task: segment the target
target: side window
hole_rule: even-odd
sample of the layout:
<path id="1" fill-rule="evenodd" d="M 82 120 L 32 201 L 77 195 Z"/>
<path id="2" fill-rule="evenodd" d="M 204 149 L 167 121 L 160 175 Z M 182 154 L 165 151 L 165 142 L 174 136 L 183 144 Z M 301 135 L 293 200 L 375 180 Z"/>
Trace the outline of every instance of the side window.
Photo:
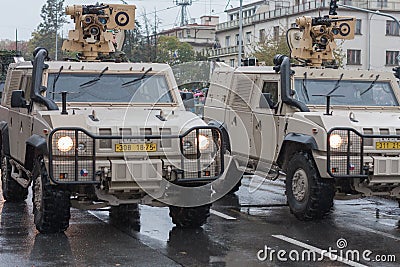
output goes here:
<path id="1" fill-rule="evenodd" d="M 4 96 L 4 100 L 2 100 L 5 105 L 9 107 L 11 106 L 11 100 L 12 92 L 16 90 L 21 90 L 21 86 L 24 72 L 21 70 L 12 70 L 8 75 L 7 80 L 9 77 L 9 82 L 7 82 L 8 88 L 4 88 L 6 89 Z"/>
<path id="2" fill-rule="evenodd" d="M 30 99 L 31 86 L 32 80 L 32 76 L 29 75 L 25 76 L 25 78 L 24 85 L 22 89 L 24 90 L 25 95 L 25 99 L 29 101 Z"/>
<path id="3" fill-rule="evenodd" d="M 276 81 L 264 81 L 263 84 L 262 93 L 268 93 L 271 95 L 271 99 L 275 105 L 278 101 L 278 82 Z"/>

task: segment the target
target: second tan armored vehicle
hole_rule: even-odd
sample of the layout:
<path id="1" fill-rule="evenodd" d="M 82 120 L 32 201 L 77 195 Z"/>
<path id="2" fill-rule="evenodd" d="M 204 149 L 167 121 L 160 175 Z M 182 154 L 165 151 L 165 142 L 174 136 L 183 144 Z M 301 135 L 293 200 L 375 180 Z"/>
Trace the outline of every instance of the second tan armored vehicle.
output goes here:
<path id="1" fill-rule="evenodd" d="M 318 18 L 302 17 L 296 20 L 299 27 L 288 31 L 289 44 L 292 50 L 292 57 L 298 59 L 303 66 L 293 66 L 287 56 L 275 56 L 275 66 L 265 67 L 260 66 L 231 68 L 221 62 L 214 72 L 205 107 L 205 117 L 215 118 L 229 136 L 229 148 L 239 169 L 244 172 L 248 172 L 275 179 L 282 173 L 286 175 L 286 195 L 291 212 L 299 219 L 306 220 L 321 218 L 331 210 L 335 194 L 345 197 L 364 196 L 387 196 L 400 199 L 400 89 L 394 73 L 362 70 L 333 69 L 322 65 L 333 59 L 331 43 L 340 36 L 347 39 L 353 35 L 353 18 L 340 17 L 332 15 Z"/>

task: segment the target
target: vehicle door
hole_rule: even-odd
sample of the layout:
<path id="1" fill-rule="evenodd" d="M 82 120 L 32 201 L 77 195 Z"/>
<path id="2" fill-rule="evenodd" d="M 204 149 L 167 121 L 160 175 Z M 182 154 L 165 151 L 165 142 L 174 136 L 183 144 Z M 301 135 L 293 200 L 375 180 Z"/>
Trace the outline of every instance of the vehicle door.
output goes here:
<path id="1" fill-rule="evenodd" d="M 239 161 L 239 164 L 243 167 L 247 167 L 248 160 L 249 156 L 252 157 L 255 155 L 255 151 L 253 135 L 253 117 L 251 103 L 250 103 L 252 91 L 255 86 L 255 82 L 256 76 L 252 74 L 248 74 L 236 72 L 233 78 L 232 86 L 228 97 L 227 106 L 227 126 L 230 137 L 232 153 L 234 154 Z"/>
<path id="2" fill-rule="evenodd" d="M 276 155 L 277 143 L 278 116 L 277 115 L 279 103 L 279 87 L 280 89 L 279 75 L 270 73 L 272 74 L 264 74 L 259 76 L 258 81 L 252 95 L 253 97 L 252 102 L 254 106 L 252 123 L 255 153 L 255 157 L 259 160 L 258 171 L 268 172 L 271 165 L 274 161 Z"/>
<path id="3" fill-rule="evenodd" d="M 13 70 L 11 75 L 11 79 L 9 89 L 7 93 L 6 100 L 6 106 L 9 107 L 9 116 L 8 120 L 10 147 L 10 152 L 12 157 L 22 163 L 25 161 L 25 157 L 26 145 L 25 141 L 31 136 L 32 132 L 32 117 L 28 112 L 28 108 L 11 108 L 11 101 L 12 91 L 19 90 L 23 90 L 28 104 L 30 100 L 31 74 L 31 70 L 24 70 Z"/>

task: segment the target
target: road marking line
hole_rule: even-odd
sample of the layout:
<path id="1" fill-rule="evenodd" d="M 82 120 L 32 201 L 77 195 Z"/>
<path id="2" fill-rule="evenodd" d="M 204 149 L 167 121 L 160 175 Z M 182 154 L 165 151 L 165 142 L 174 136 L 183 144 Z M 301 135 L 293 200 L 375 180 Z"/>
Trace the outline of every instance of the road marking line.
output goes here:
<path id="1" fill-rule="evenodd" d="M 95 211 L 93 211 L 89 210 L 88 213 L 95 217 L 99 220 L 105 223 L 107 223 L 107 220 L 103 218 L 97 214 L 96 215 Z"/>
<path id="2" fill-rule="evenodd" d="M 329 252 L 326 250 L 321 249 L 307 244 L 297 240 L 281 235 L 271 235 L 276 238 L 298 246 L 310 250 L 308 251 L 319 253 L 319 254 L 329 258 L 330 259 L 335 258 L 337 262 L 338 261 L 341 262 L 350 266 L 359 267 L 367 267 L 367 265 L 365 265 L 349 260 L 345 258 Z"/>
<path id="3" fill-rule="evenodd" d="M 212 209 L 210 209 L 210 213 L 217 216 L 221 217 L 228 220 L 236 220 L 236 218 L 230 216 L 225 214 Z"/>
<path id="4" fill-rule="evenodd" d="M 400 238 L 399 238 L 395 236 L 381 231 L 370 229 L 370 228 L 358 225 L 353 225 L 353 227 L 358 228 L 362 230 L 369 231 L 367 232 L 378 234 L 395 240 L 400 241 Z"/>

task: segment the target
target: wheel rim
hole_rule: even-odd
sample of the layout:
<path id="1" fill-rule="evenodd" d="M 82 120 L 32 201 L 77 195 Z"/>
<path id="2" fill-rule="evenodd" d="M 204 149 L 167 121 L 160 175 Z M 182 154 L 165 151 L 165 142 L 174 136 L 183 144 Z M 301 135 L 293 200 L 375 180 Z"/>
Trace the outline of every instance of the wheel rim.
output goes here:
<path id="1" fill-rule="evenodd" d="M 34 193 L 33 200 L 36 210 L 40 211 L 42 206 L 42 197 L 43 193 L 42 180 L 40 176 L 35 179 L 34 188 Z"/>
<path id="2" fill-rule="evenodd" d="M 306 172 L 302 169 L 297 169 L 293 176 L 292 183 L 292 189 L 293 195 L 296 200 L 300 202 L 304 200 L 308 189 L 308 178 Z"/>

